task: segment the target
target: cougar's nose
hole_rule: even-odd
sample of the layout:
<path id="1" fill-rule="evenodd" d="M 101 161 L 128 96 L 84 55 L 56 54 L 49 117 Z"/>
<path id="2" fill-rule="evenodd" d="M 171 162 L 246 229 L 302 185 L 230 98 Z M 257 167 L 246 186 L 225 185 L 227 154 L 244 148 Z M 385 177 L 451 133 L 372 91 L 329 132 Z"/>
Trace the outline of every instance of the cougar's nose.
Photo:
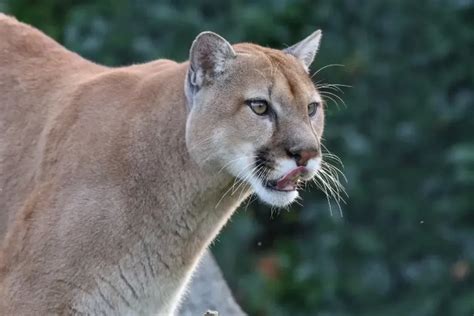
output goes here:
<path id="1" fill-rule="evenodd" d="M 308 161 L 312 158 L 317 157 L 318 155 L 318 149 L 316 148 L 298 149 L 294 148 L 292 149 L 287 149 L 287 153 L 289 157 L 294 159 L 296 162 L 297 166 L 306 166 Z"/>

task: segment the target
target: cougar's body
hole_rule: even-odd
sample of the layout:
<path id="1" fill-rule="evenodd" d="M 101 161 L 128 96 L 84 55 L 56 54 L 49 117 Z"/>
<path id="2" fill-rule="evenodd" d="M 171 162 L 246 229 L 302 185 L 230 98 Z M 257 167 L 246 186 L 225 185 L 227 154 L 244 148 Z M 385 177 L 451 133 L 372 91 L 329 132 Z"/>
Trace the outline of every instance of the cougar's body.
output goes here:
<path id="1" fill-rule="evenodd" d="M 0 235 L 3 239 L 0 254 L 0 315 L 96 314 L 117 315 L 169 315 L 174 312 L 187 282 L 202 253 L 243 199 L 255 190 L 253 181 L 243 182 L 237 194 L 226 194 L 245 168 L 231 162 L 250 157 L 231 157 L 235 150 L 245 151 L 251 141 L 239 139 L 237 128 L 254 128 L 257 117 L 249 108 L 235 105 L 245 96 L 236 96 L 240 83 L 272 75 L 272 67 L 235 81 L 236 74 L 266 61 L 266 50 L 247 43 L 235 50 L 217 35 L 208 32 L 195 42 L 190 62 L 179 63 L 163 60 L 128 67 L 112 68 L 97 65 L 69 51 L 36 29 L 0 14 Z M 276 135 L 269 119 L 253 134 L 260 137 L 255 146 L 266 147 L 273 138 L 276 145 L 283 143 Z M 274 197 L 277 206 L 295 198 L 277 190 L 263 194 L 264 201 Z M 304 65 L 286 53 L 279 53 L 294 64 L 293 76 L 306 78 Z M 209 108 L 223 95 L 232 95 L 225 101 L 236 107 L 229 111 Z M 273 166 L 275 178 L 283 177 L 295 167 Z M 314 96 L 315 88 L 300 88 L 297 81 L 294 87 L 279 88 L 274 82 L 276 89 L 293 89 L 294 100 L 300 100 L 298 89 L 309 89 Z M 290 131 L 291 121 L 280 120 L 280 129 Z M 322 116 L 313 125 L 322 132 Z M 252 53 L 259 57 L 258 61 L 247 60 Z M 310 79 L 300 79 L 309 87 Z M 224 75 L 228 67 L 233 76 Z"/>

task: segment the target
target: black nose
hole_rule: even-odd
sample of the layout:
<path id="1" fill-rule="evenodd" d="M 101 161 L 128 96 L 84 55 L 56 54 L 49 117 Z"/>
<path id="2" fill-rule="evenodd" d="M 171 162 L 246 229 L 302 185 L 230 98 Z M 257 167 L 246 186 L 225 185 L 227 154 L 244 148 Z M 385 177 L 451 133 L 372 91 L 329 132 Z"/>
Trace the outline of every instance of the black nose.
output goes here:
<path id="1" fill-rule="evenodd" d="M 309 148 L 307 149 L 292 149 L 286 150 L 287 153 L 289 157 L 293 158 L 298 166 L 306 166 L 308 161 L 312 158 L 318 156 L 318 150 L 315 148 Z"/>

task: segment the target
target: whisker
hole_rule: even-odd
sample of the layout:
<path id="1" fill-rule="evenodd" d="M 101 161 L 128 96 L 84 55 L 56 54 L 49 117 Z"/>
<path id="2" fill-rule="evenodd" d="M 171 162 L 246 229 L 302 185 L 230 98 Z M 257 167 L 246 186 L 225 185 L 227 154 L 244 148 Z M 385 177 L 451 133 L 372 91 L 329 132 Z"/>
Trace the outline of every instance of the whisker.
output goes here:
<path id="1" fill-rule="evenodd" d="M 344 91 L 338 87 L 329 86 L 325 85 L 320 85 L 322 86 L 317 86 L 317 89 L 320 91 L 318 92 L 327 91 L 326 89 L 331 90 L 337 92 L 343 93 L 344 95 Z"/>
<path id="2" fill-rule="evenodd" d="M 344 203 L 345 205 L 346 203 L 345 199 L 342 197 L 342 193 L 344 196 L 348 196 L 346 192 L 344 187 L 340 184 L 339 179 L 335 178 L 328 174 L 324 171 L 322 171 L 320 175 L 323 178 L 327 181 L 329 188 L 331 188 L 331 191 L 334 195 L 334 199 Z"/>
<path id="3" fill-rule="evenodd" d="M 353 86 L 344 84 L 329 83 L 325 83 L 320 81 L 315 83 L 315 86 L 319 88 L 320 87 L 332 87 L 340 89 L 341 93 L 343 90 L 339 88 L 353 88 Z"/>
<path id="4" fill-rule="evenodd" d="M 335 98 L 323 91 L 324 92 L 320 92 L 320 94 L 323 98 L 328 99 L 331 101 L 337 106 L 338 110 L 340 109 L 339 104 L 339 103 Z"/>
<path id="5" fill-rule="evenodd" d="M 254 172 L 260 168 L 262 167 L 260 166 L 255 166 L 241 181 L 240 183 L 235 190 L 233 190 L 232 194 L 233 194 L 238 191 L 240 187 L 245 183 L 252 177 Z"/>
<path id="6" fill-rule="evenodd" d="M 245 185 L 243 184 L 247 184 L 248 180 L 254 176 L 254 173 L 260 172 L 258 171 L 264 166 L 256 166 L 256 167 L 252 169 L 252 170 L 244 179 L 239 186 L 234 191 L 234 193 L 238 191 L 240 186 L 241 188 L 239 196 L 239 200 L 240 200 L 244 191 Z"/>
<path id="7" fill-rule="evenodd" d="M 243 159 L 251 159 L 253 161 L 257 156 L 255 155 L 251 155 L 253 156 L 245 156 L 239 157 L 235 159 L 233 159 L 229 161 L 221 168 L 220 169 L 218 172 L 219 173 L 223 171 L 223 169 L 224 169 L 231 164 L 236 161 Z"/>
<path id="8" fill-rule="evenodd" d="M 346 67 L 342 64 L 329 64 L 320 68 L 315 72 L 311 75 L 311 79 L 312 78 L 317 74 L 323 70 L 328 68 L 331 67 Z"/>
<path id="9" fill-rule="evenodd" d="M 347 108 L 347 105 L 343 99 L 334 93 L 328 91 L 324 91 L 320 93 L 323 94 L 324 94 L 333 96 L 342 102 L 345 107 Z"/>
<path id="10" fill-rule="evenodd" d="M 335 166 L 328 163 L 329 162 L 324 162 L 322 166 L 322 168 L 327 167 L 329 171 L 333 173 L 335 175 L 333 176 L 339 177 L 339 175 L 343 178 L 346 183 L 348 182 L 348 181 L 345 175 L 340 169 Z"/>
<path id="11" fill-rule="evenodd" d="M 313 179 L 313 183 L 325 194 L 331 216 L 333 216 L 332 206 L 330 200 L 330 196 L 327 190 L 325 184 L 324 186 L 324 181 L 320 178 L 319 174 L 316 174 L 315 178 Z"/>
<path id="12" fill-rule="evenodd" d="M 200 139 L 199 139 L 195 142 L 191 145 L 193 146 L 188 147 L 188 150 L 194 150 L 194 149 L 212 141 L 213 140 L 213 136 L 209 136 L 211 137 Z"/>
<path id="13" fill-rule="evenodd" d="M 227 194 L 232 190 L 231 196 L 236 192 L 233 190 L 232 189 L 238 184 L 239 185 L 245 181 L 239 178 L 239 176 L 249 168 L 253 166 L 253 161 L 244 167 L 234 179 L 233 183 L 229 188 L 223 195 L 219 200 L 216 205 L 215 208 L 219 207 L 218 206 Z"/>
<path id="14" fill-rule="evenodd" d="M 345 200 L 341 197 L 340 192 L 340 187 L 336 183 L 337 181 L 335 180 L 323 170 L 320 170 L 320 179 L 325 185 L 328 190 L 335 201 L 342 201 L 345 205 Z"/>

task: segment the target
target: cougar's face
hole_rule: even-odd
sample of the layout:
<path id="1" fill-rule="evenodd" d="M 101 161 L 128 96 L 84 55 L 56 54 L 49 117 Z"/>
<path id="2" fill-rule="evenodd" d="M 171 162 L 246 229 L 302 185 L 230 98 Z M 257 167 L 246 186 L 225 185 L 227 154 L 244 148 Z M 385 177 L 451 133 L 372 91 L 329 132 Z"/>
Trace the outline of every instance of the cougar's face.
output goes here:
<path id="1" fill-rule="evenodd" d="M 324 115 L 321 97 L 309 77 L 302 62 L 290 54 L 249 44 L 235 45 L 235 55 L 223 67 L 218 80 L 205 82 L 193 96 L 193 103 L 187 125 L 187 145 L 192 157 L 202 166 L 218 172 L 227 172 L 239 181 L 250 185 L 261 200 L 273 206 L 286 206 L 298 198 L 298 190 L 304 182 L 315 176 L 321 166 L 321 137 L 324 125 Z"/>

